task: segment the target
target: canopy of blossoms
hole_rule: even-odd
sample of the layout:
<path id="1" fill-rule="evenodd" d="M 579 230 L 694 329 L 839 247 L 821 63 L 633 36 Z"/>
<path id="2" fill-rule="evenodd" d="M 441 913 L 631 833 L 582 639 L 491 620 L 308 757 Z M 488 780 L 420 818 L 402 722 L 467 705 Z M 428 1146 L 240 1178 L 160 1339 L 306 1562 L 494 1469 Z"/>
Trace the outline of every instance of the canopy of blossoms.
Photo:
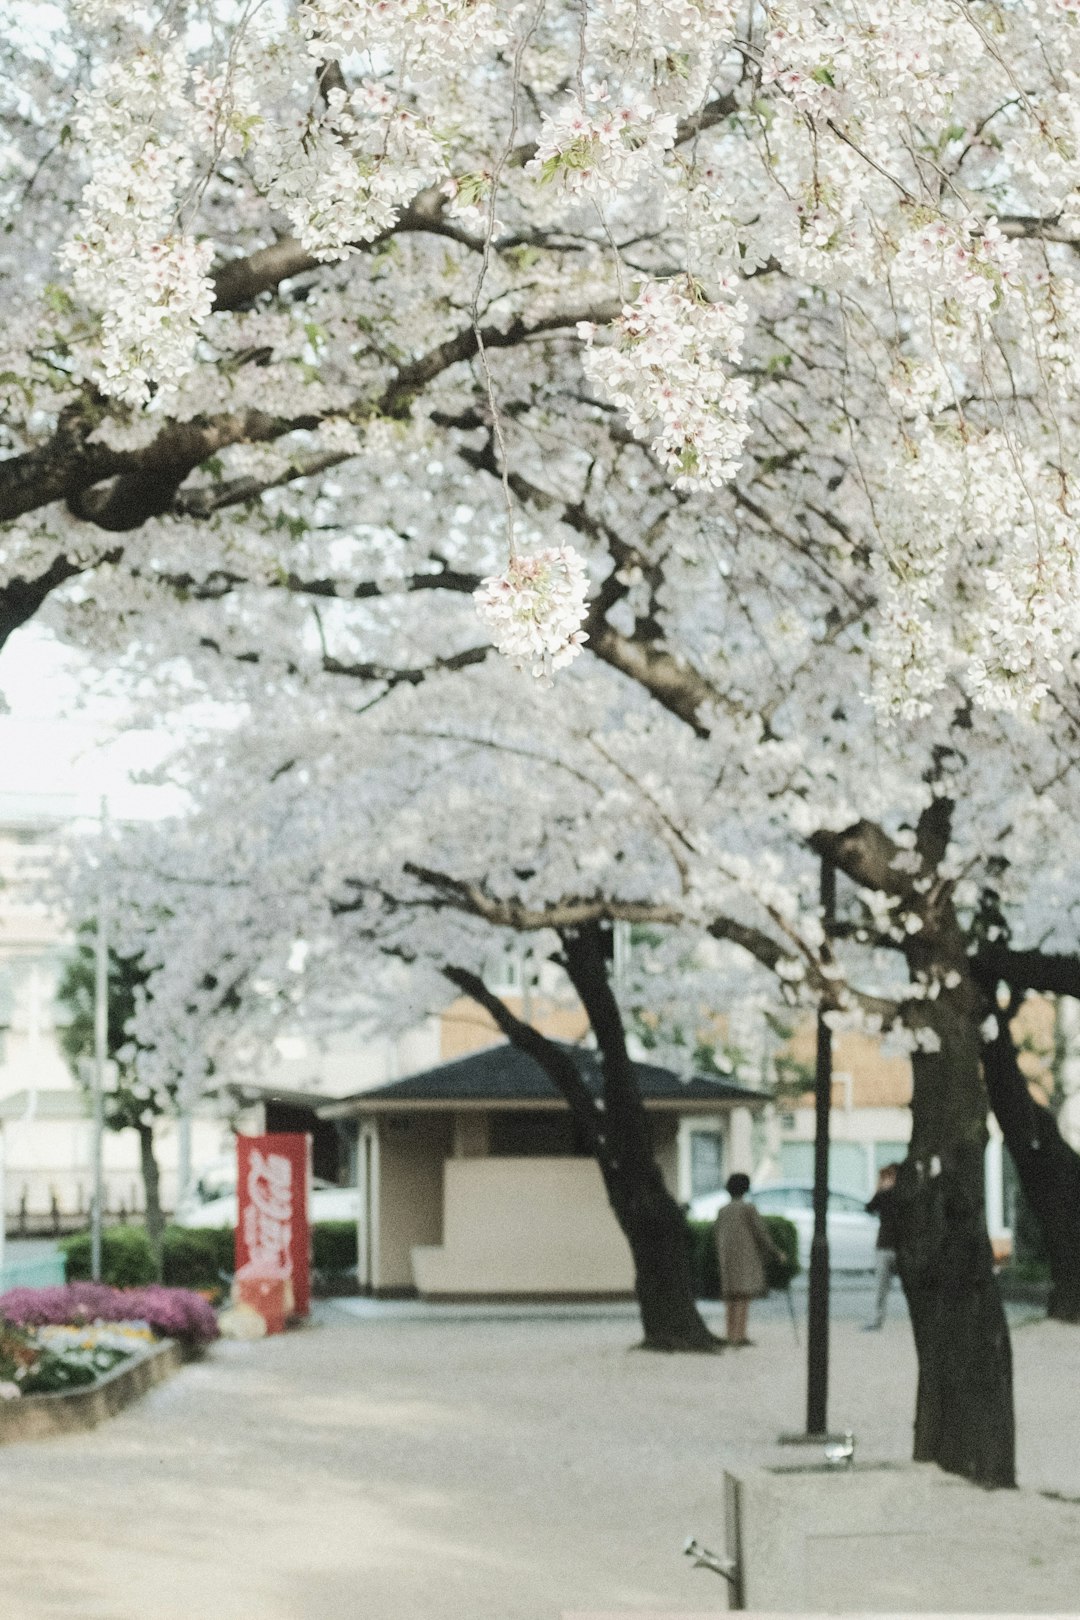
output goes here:
<path id="1" fill-rule="evenodd" d="M 408 448 L 436 485 L 447 455 L 485 457 L 505 490 L 506 522 L 489 535 L 481 609 L 497 645 L 545 679 L 583 646 L 584 568 L 535 508 L 522 523 L 522 490 L 599 493 L 614 468 L 640 510 L 669 488 L 677 501 L 686 564 L 708 565 L 758 527 L 786 536 L 834 574 L 858 564 L 872 648 L 863 689 L 883 717 L 924 716 L 959 681 L 977 706 L 1031 709 L 1068 675 L 1076 650 L 1077 243 L 1080 239 L 1079 13 L 1071 0 L 888 0 L 738 5 L 726 0 L 346 0 L 169 6 L 74 0 L 64 9 L 8 4 L 0 161 L 0 267 L 6 303 L 0 503 L 4 632 L 84 577 L 124 620 L 151 579 L 276 578 L 294 571 L 289 527 L 267 544 L 265 490 Z"/>

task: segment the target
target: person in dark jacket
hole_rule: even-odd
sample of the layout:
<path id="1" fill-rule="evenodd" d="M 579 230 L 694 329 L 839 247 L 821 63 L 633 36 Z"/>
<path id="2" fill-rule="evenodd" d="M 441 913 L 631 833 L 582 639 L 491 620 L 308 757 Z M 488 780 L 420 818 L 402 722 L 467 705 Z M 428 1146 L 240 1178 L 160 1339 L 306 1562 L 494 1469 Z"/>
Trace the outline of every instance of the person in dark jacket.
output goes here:
<path id="1" fill-rule="evenodd" d="M 750 1299 L 766 1296 L 768 1291 L 765 1262 L 770 1255 L 782 1261 L 785 1257 L 771 1238 L 759 1211 L 744 1200 L 751 1184 L 745 1174 L 737 1173 L 728 1178 L 726 1186 L 731 1201 L 718 1212 L 714 1227 L 722 1293 L 726 1307 L 727 1342 L 731 1347 L 751 1344 L 746 1335 Z"/>
<path id="2" fill-rule="evenodd" d="M 874 1319 L 866 1325 L 866 1331 L 876 1331 L 882 1328 L 885 1318 L 889 1290 L 897 1269 L 898 1216 L 896 1186 L 898 1165 L 890 1164 L 883 1167 L 879 1173 L 877 1189 L 866 1207 L 868 1213 L 879 1216 L 879 1227 L 875 1257 L 875 1279 L 876 1295 Z"/>

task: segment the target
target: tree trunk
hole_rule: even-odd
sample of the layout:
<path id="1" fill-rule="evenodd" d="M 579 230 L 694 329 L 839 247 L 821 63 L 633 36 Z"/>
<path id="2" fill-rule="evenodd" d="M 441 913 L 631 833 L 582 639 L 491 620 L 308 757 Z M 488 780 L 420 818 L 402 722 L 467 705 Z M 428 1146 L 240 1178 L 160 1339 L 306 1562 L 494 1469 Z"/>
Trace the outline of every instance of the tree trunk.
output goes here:
<path id="1" fill-rule="evenodd" d="M 568 1103 L 579 1130 L 598 1162 L 611 1208 L 630 1247 L 635 1273 L 635 1287 L 644 1333 L 642 1348 L 674 1352 L 713 1352 L 721 1346 L 703 1320 L 695 1302 L 688 1230 L 684 1213 L 666 1187 L 655 1157 L 649 1124 L 626 1049 L 621 1016 L 608 982 L 601 931 L 595 925 L 562 937 L 568 971 L 588 1014 L 601 1052 L 604 1082 L 604 1106 L 598 1108 L 571 1054 L 512 1013 L 474 974 L 458 968 L 444 968 L 447 978 L 488 1010 L 506 1036 L 541 1066 Z"/>
<path id="2" fill-rule="evenodd" d="M 1061 1321 L 1080 1324 L 1080 1156 L 1062 1139 L 1054 1114 L 1032 1097 L 1019 1063 L 1006 1015 L 1000 1014 L 997 1037 L 983 1046 L 983 1059 L 988 1095 L 1029 1205 L 1042 1230 L 1051 1272 L 1051 1292 L 1047 1314 Z"/>
<path id="3" fill-rule="evenodd" d="M 1015 1442 L 1010 1341 L 985 1223 L 984 1174 L 987 1105 L 981 1078 L 976 988 L 967 977 L 958 990 L 919 1007 L 919 1023 L 932 1028 L 941 1043 L 939 1052 L 914 1052 L 913 1131 L 910 1152 L 897 1180 L 900 1227 L 898 1266 L 911 1314 L 919 1367 L 914 1447 L 915 1461 L 930 1461 L 986 1487 L 1015 1485 Z"/>
<path id="4" fill-rule="evenodd" d="M 163 1237 L 165 1224 L 160 1198 L 160 1173 L 154 1149 L 153 1125 L 139 1124 L 136 1128 L 139 1137 L 141 1169 L 145 1195 L 145 1224 L 159 1279 L 162 1271 Z"/>
<path id="5" fill-rule="evenodd" d="M 914 1446 L 914 1460 L 929 1461 L 987 1487 L 1015 1484 L 1015 1438 L 1010 1341 L 985 1221 L 984 1164 L 988 1102 L 982 1074 L 979 1028 L 985 1008 L 953 902 L 954 882 L 940 872 L 952 837 L 952 800 L 935 792 L 918 818 L 914 848 L 899 846 L 875 823 L 861 820 L 840 833 L 815 833 L 810 845 L 861 886 L 890 893 L 900 905 L 895 919 L 905 925 L 901 945 L 912 980 L 930 993 L 909 1003 L 905 1022 L 926 1031 L 937 1049 L 913 1051 L 912 1135 L 908 1156 L 898 1175 L 898 1267 L 910 1310 L 919 1367 Z M 938 755 L 927 779 L 937 786 Z"/>
<path id="6" fill-rule="evenodd" d="M 644 1329 L 643 1348 L 675 1352 L 715 1351 L 719 1342 L 702 1319 L 695 1302 L 686 1217 L 664 1182 L 655 1156 L 650 1123 L 639 1093 L 633 1066 L 627 1051 L 621 1014 L 610 984 L 600 927 L 593 924 L 561 935 L 568 974 L 588 1014 L 601 1054 L 604 1089 L 604 1108 L 598 1158 L 611 1206 L 630 1246 L 635 1268 L 635 1287 Z"/>

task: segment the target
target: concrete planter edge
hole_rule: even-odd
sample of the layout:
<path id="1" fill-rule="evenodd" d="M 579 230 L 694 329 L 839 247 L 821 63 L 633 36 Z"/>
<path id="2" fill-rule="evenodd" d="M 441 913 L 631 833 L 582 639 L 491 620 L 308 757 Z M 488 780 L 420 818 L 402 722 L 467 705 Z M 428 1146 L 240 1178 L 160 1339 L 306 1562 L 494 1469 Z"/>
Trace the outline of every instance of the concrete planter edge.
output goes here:
<path id="1" fill-rule="evenodd" d="M 93 1384 L 72 1390 L 26 1395 L 13 1400 L 0 1402 L 0 1445 L 27 1440 L 35 1440 L 93 1429 L 170 1376 L 186 1361 L 199 1354 L 178 1340 L 164 1340 L 146 1354 L 112 1369 Z"/>

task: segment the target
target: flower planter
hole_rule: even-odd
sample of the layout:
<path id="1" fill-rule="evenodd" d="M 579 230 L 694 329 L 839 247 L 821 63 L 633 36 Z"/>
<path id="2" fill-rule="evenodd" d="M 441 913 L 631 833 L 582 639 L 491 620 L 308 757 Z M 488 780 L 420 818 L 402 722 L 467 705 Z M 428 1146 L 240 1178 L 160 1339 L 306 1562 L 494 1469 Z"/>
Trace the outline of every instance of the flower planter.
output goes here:
<path id="1" fill-rule="evenodd" d="M 153 1346 L 145 1353 L 121 1363 L 92 1384 L 66 1391 L 25 1395 L 16 1399 L 0 1401 L 0 1444 L 40 1439 L 92 1429 L 167 1378 L 185 1362 L 198 1353 L 179 1341 L 166 1340 Z"/>

